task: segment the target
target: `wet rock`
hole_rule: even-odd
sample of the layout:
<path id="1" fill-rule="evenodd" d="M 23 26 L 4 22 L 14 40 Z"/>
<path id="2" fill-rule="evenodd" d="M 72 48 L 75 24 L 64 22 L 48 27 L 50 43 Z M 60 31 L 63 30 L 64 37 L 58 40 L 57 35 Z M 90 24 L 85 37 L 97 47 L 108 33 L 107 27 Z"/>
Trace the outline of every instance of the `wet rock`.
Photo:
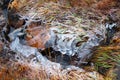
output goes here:
<path id="1" fill-rule="evenodd" d="M 4 45 L 2 41 L 0 41 L 0 53 L 3 49 L 3 47 Z"/>
<path id="2" fill-rule="evenodd" d="M 83 30 L 82 28 L 78 28 L 74 27 L 76 28 L 74 29 L 63 27 L 63 28 L 62 32 L 60 27 L 56 27 L 50 28 L 50 35 L 51 37 L 46 44 L 47 49 L 48 47 L 52 47 L 55 51 L 59 51 L 63 54 L 70 56 L 78 55 L 78 57 L 75 57 L 80 59 L 80 64 L 82 63 L 91 57 L 92 53 L 92 50 L 96 47 L 98 46 L 104 41 L 105 37 L 105 26 L 103 25 L 99 26 L 101 27 L 92 30 L 88 32 Z M 77 44 L 81 43 L 80 44 L 80 45 Z"/>
<path id="3" fill-rule="evenodd" d="M 104 41 L 105 37 L 105 27 L 106 26 L 102 25 L 98 28 L 100 29 L 96 29 L 92 31 L 90 32 L 92 33 L 88 33 L 88 35 L 89 39 L 84 43 L 80 46 L 77 52 L 78 54 L 78 58 L 80 59 L 79 64 L 84 63 L 85 63 L 85 61 L 91 57 L 93 55 L 92 50 L 96 49 L 94 48 L 98 46 Z"/>
<path id="4" fill-rule="evenodd" d="M 59 33 L 59 31 L 60 29 L 55 28 L 51 28 L 50 32 L 50 36 L 51 36 L 50 40 L 48 40 L 47 44 L 46 42 L 46 47 L 52 47 L 55 51 L 59 51 L 63 54 L 68 54 L 66 55 L 72 56 L 76 53 L 77 49 L 75 39 L 76 39 L 78 35 L 75 34 L 70 32 L 64 34 L 63 32 L 63 34 Z"/>
<path id="5" fill-rule="evenodd" d="M 115 70 L 115 74 L 118 76 L 116 76 L 116 80 L 120 80 L 120 66 L 119 64 Z"/>
<path id="6" fill-rule="evenodd" d="M 55 69 L 60 70 L 61 66 L 60 64 L 49 61 L 48 59 L 41 55 L 41 53 L 36 49 L 38 48 L 28 46 L 21 43 L 20 42 L 21 39 L 18 37 L 23 36 L 24 32 L 23 35 L 20 29 L 18 29 L 9 34 L 9 36 L 11 40 L 12 41 L 10 45 L 10 49 L 16 53 L 16 57 L 18 54 L 18 58 L 22 58 L 20 57 L 21 55 L 23 59 L 18 59 L 21 61 L 19 62 L 26 61 L 26 59 L 29 60 L 30 63 L 34 65 L 40 64 L 38 65 L 41 66 L 46 70 L 46 71 L 49 76 L 50 74 L 50 73 L 54 72 Z M 31 56 L 31 55 L 33 55 L 32 59 Z"/>

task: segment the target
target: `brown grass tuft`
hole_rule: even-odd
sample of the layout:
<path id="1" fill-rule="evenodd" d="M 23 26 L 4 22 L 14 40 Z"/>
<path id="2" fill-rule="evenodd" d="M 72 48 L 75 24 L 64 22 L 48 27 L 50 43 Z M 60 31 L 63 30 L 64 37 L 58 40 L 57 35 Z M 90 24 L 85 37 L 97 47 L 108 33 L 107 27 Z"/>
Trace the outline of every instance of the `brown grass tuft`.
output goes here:
<path id="1" fill-rule="evenodd" d="M 102 10 L 109 9 L 112 7 L 115 7 L 117 4 L 117 0 L 102 0 L 97 3 L 97 8 Z"/>

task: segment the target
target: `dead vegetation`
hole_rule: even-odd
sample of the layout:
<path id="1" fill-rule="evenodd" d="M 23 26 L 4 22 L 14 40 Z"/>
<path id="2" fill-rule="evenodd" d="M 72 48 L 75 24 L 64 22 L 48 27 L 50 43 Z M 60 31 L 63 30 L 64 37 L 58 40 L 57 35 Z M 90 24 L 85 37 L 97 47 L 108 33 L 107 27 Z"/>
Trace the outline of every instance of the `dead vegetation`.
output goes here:
<path id="1" fill-rule="evenodd" d="M 14 20 L 14 18 L 9 18 L 10 25 L 14 27 L 13 28 L 17 29 L 24 25 L 24 19 L 28 20 L 27 26 L 28 28 L 26 30 L 27 34 L 25 38 L 27 45 L 41 49 L 45 49 L 45 43 L 50 39 L 49 30 L 52 27 L 59 27 L 61 31 L 57 32 L 56 30 L 56 33 L 68 34 L 67 33 L 68 28 L 73 31 L 76 32 L 81 32 L 82 35 L 85 35 L 87 33 L 84 31 L 88 30 L 88 31 L 94 28 L 98 25 L 97 23 L 105 22 L 103 20 L 108 19 L 107 16 L 112 10 L 111 11 L 112 8 L 119 9 L 119 1 L 117 0 L 99 0 L 101 1 L 95 0 L 45 0 L 35 0 L 37 1 L 31 0 L 15 0 L 11 5 L 10 3 L 9 7 L 14 10 L 9 14 L 19 14 L 21 15 L 23 19 Z M 95 52 L 93 57 L 92 58 L 91 63 L 94 63 L 94 65 L 88 67 L 84 67 L 84 69 L 72 70 L 70 70 L 70 72 L 68 67 L 68 71 L 64 69 L 59 71 L 55 74 L 51 73 L 48 75 L 47 71 L 43 68 L 37 65 L 34 66 L 34 64 L 28 63 L 15 62 L 16 60 L 8 58 L 4 58 L 3 56 L 0 56 L 0 79 L 7 80 L 47 80 L 45 79 L 54 80 L 104 80 L 111 80 L 115 79 L 114 72 L 115 71 L 113 71 L 116 66 L 120 64 L 120 43 L 119 34 L 115 34 L 118 36 L 113 38 L 113 41 L 111 41 L 111 45 L 99 47 Z M 0 55 L 4 55 L 4 48 L 2 48 L 3 44 L 1 40 L 0 45 L 0 51 L 1 51 Z M 77 38 L 79 41 L 78 45 L 82 45 L 80 44 L 88 39 L 81 39 L 81 37 Z M 80 27 L 79 30 L 74 29 L 79 27 Z M 4 57 L 8 57 L 9 54 L 8 54 Z M 118 11 L 117 15 L 120 16 Z M 67 28 L 62 28 L 65 26 Z M 56 72 L 54 69 L 52 70 Z M 39 20 L 34 20 L 37 19 Z"/>

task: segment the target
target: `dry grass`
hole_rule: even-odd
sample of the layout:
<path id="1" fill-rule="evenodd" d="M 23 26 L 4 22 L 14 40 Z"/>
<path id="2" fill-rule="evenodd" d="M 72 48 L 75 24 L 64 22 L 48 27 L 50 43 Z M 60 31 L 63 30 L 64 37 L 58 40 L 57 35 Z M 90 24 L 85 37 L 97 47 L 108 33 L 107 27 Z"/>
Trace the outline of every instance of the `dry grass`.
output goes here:
<path id="1" fill-rule="evenodd" d="M 119 65 L 120 65 L 120 46 L 118 46 L 114 44 L 111 45 L 102 47 L 100 47 L 96 52 L 95 50 L 95 55 L 93 57 L 92 62 L 94 62 L 96 70 L 100 72 L 100 73 L 105 75 L 105 80 L 114 80 L 114 79 L 116 75 L 114 72 L 114 68 Z"/>
<path id="2" fill-rule="evenodd" d="M 30 69 L 27 66 L 19 64 L 10 61 L 9 62 L 6 61 L 6 63 L 4 59 L 0 59 L 0 63 L 1 65 L 0 65 L 0 80 L 15 80 L 15 79 L 20 79 L 26 77 L 24 76 L 27 72 Z M 5 62 L 5 63 L 4 62 Z M 3 64 L 4 63 L 4 64 Z"/>
<path id="3" fill-rule="evenodd" d="M 97 5 L 98 9 L 106 10 L 107 9 L 111 9 L 109 8 L 117 6 L 118 1 L 116 0 L 102 0 L 98 2 Z"/>
<path id="4" fill-rule="evenodd" d="M 91 72 L 87 72 L 81 69 L 75 70 L 65 71 L 67 70 L 62 70 L 56 74 L 53 74 L 54 72 L 50 74 L 47 73 L 46 70 L 43 69 L 43 68 L 36 66 L 33 64 L 32 65 L 28 63 L 24 63 L 24 64 L 22 63 L 11 61 L 0 58 L 0 80 L 82 80 L 86 79 L 93 80 L 104 80 L 102 76 L 96 72 L 95 71 Z M 40 64 L 39 66 L 41 66 Z"/>
<path id="5" fill-rule="evenodd" d="M 40 67 L 32 66 L 28 63 L 20 64 L 22 63 L 7 60 L 2 58 L 0 58 L 0 78 L 4 80 L 89 80 L 104 80 L 103 77 L 98 72 L 94 71 L 89 71 L 91 72 L 78 70 L 72 70 L 65 73 L 67 74 L 63 74 L 64 69 L 63 71 L 62 69 L 59 73 L 58 71 L 56 76 L 55 74 L 50 75 L 50 74 L 48 75 L 46 71 Z M 51 22 L 56 20 L 60 20 L 61 17 L 64 17 L 65 14 L 71 16 L 71 18 L 75 19 L 74 22 L 76 19 L 76 23 L 80 24 L 82 18 L 76 18 L 76 16 L 69 11 L 72 5 L 72 7 L 75 7 L 79 6 L 84 7 L 82 6 L 90 7 L 94 2 L 95 4 L 96 0 L 66 0 L 66 4 L 62 3 L 65 1 L 63 0 L 58 0 L 60 1 L 64 1 L 60 3 L 64 5 L 60 5 L 59 3 L 54 3 L 52 2 L 48 3 L 44 3 L 45 0 L 39 0 L 34 1 L 30 0 L 21 0 L 21 2 L 17 4 L 19 4 L 19 6 L 15 3 L 11 4 L 15 6 L 13 7 L 19 7 L 17 8 L 20 13 L 25 16 L 34 17 L 32 18 L 37 17 L 38 19 L 39 15 L 41 18 L 46 20 L 46 25 L 50 27 Z M 118 61 L 120 59 L 113 59 L 120 53 L 112 53 L 112 51 L 120 49 L 120 47 L 118 46 L 110 46 L 108 47 L 101 47 L 100 50 L 97 51 L 97 56 L 96 54 L 92 62 L 94 62 L 98 64 L 101 64 L 96 66 L 98 69 L 98 67 L 113 68 Z M 116 2 L 113 0 L 101 0 L 97 5 L 98 8 L 101 9 L 106 9 L 110 7 L 115 6 Z M 110 63 L 111 64 L 107 64 L 101 65 L 104 62 Z M 115 40 L 116 43 L 120 42 L 120 40 Z M 70 26 L 71 27 L 71 22 L 66 26 Z M 58 2 L 55 0 L 54 0 L 54 2 Z M 114 54 L 115 56 L 111 58 Z M 106 80 L 110 80 L 108 79 L 106 78 Z M 73 24 L 72 24 L 72 25 L 77 26 Z M 46 0 L 47 2 L 49 1 L 47 0 Z M 38 3 L 34 3 L 37 2 L 38 1 Z M 69 19 L 68 23 L 70 21 Z M 84 26 L 84 25 L 85 24 L 81 25 Z M 90 13 L 89 15 L 91 15 Z M 101 58 L 102 56 L 102 60 Z M 109 73 L 111 73 L 110 71 Z M 79 2 L 81 3 L 78 3 Z M 26 6 L 28 7 L 25 7 Z M 35 11 L 32 11 L 33 10 Z M 84 15 L 84 12 L 83 13 Z M 61 15 L 58 15 L 59 14 Z"/>

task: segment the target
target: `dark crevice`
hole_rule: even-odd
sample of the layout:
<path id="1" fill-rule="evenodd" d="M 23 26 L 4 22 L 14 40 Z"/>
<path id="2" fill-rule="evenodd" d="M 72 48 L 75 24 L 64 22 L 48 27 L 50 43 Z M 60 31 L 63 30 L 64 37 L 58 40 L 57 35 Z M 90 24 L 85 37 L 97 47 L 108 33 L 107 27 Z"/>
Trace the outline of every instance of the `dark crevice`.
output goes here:
<path id="1" fill-rule="evenodd" d="M 71 57 L 71 56 L 64 54 L 60 53 L 62 52 L 56 51 L 52 48 L 48 48 L 42 51 L 40 51 L 42 54 L 44 56 L 50 60 L 50 61 L 54 62 L 59 63 L 64 67 L 68 66 L 69 65 L 73 65 L 77 66 L 77 62 L 76 64 L 77 60 L 77 56 L 76 55 Z"/>

